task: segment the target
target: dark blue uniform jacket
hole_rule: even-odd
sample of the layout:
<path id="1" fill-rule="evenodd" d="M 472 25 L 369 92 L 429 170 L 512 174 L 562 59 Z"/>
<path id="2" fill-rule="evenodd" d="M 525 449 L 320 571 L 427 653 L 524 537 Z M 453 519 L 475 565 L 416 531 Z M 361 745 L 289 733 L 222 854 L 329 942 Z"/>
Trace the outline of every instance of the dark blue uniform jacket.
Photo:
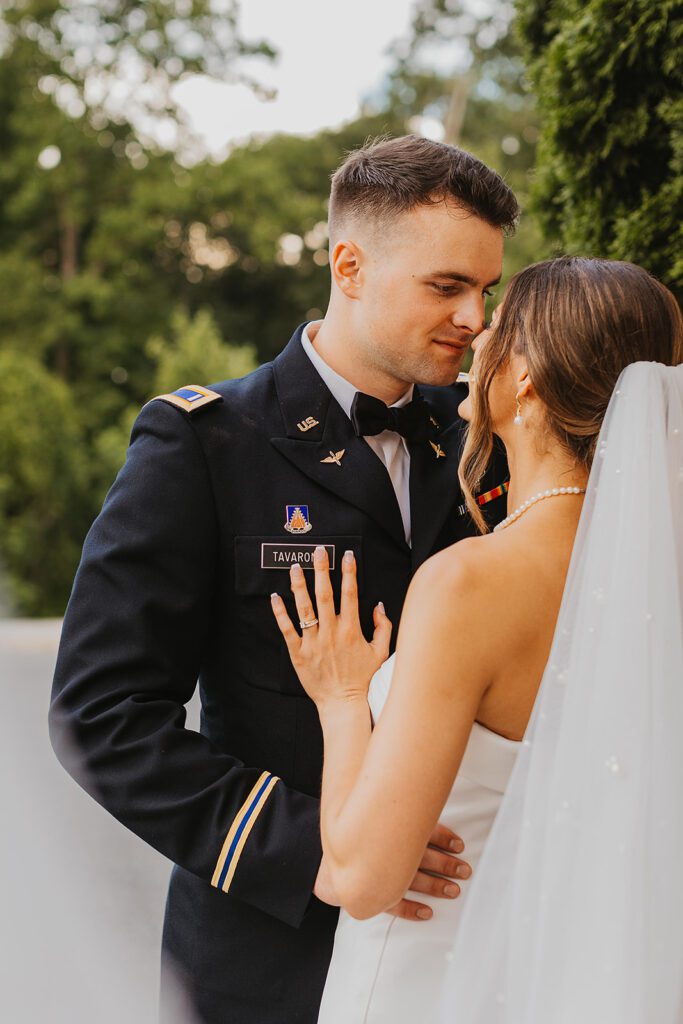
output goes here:
<path id="1" fill-rule="evenodd" d="M 272 615 L 268 594 L 276 590 L 288 599 L 291 557 L 306 559 L 319 542 L 329 546 L 334 587 L 338 594 L 341 555 L 352 548 L 358 560 L 361 615 L 366 635 L 372 634 L 372 608 L 380 599 L 397 625 L 411 574 L 431 553 L 475 531 L 462 511 L 457 469 L 464 425 L 456 414 L 465 387 L 418 389 L 434 412 L 433 440 L 412 444 L 410 488 L 413 547 L 406 545 L 400 512 L 387 471 L 335 401 L 300 345 L 301 327 L 280 356 L 243 379 L 212 386 L 218 397 L 192 405 L 192 389 L 184 391 L 186 409 L 162 399 L 146 404 L 135 423 L 127 459 L 89 533 L 66 614 L 54 684 L 50 721 L 52 742 L 64 766 L 115 817 L 175 863 L 167 904 L 163 946 L 189 992 L 199 1020 L 219 1024 L 315 1024 L 338 912 L 311 895 L 321 856 L 318 813 L 323 746 L 316 708 L 301 688 Z M 201 733 L 185 729 L 185 708 L 199 680 L 202 706 Z M 498 458 L 484 481 L 485 491 L 508 479 L 505 462 Z M 505 517 L 504 496 L 486 506 L 493 523 Z M 323 460 L 343 450 L 340 462 Z"/>

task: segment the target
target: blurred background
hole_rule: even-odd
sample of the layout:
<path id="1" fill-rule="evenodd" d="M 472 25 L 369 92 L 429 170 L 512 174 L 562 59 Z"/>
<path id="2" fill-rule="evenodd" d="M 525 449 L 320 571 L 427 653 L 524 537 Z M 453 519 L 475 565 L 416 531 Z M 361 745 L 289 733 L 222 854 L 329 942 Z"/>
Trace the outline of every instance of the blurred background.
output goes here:
<path id="1" fill-rule="evenodd" d="M 324 0 L 202 0 L 65 0 L 4 0 L 0 22 L 0 542 L 5 614 L 58 617 L 65 605 L 85 533 L 125 455 L 131 422 L 146 399 L 186 383 L 208 383 L 243 374 L 279 352 L 298 323 L 324 313 L 328 292 L 326 204 L 330 174 L 348 150 L 379 134 L 416 132 L 463 145 L 505 175 L 520 197 L 525 216 L 507 251 L 505 276 L 558 250 L 617 257 L 642 263 L 680 293 L 683 277 L 681 247 L 683 18 L 678 0 L 390 0 L 331 2 Z"/>
<path id="2" fill-rule="evenodd" d="M 1 747 L 6 764 L 2 797 L 11 811 L 3 842 L 9 928 L 0 989 L 15 1021 L 48 1020 L 153 1020 L 159 933 L 167 865 L 92 804 L 60 770 L 47 745 L 45 714 L 59 629 L 84 536 L 125 456 L 131 424 L 143 402 L 189 382 L 204 384 L 243 374 L 280 352 L 298 323 L 324 314 L 329 289 L 326 222 L 329 175 L 349 150 L 378 135 L 412 132 L 462 145 L 504 174 L 523 205 L 522 223 L 507 247 L 504 282 L 521 266 L 561 251 L 638 261 L 683 296 L 683 6 L 680 0 L 363 0 L 148 0 L 4 0 L 0 4 L 0 614 Z M 34 986 L 37 964 L 49 1004 Z"/>

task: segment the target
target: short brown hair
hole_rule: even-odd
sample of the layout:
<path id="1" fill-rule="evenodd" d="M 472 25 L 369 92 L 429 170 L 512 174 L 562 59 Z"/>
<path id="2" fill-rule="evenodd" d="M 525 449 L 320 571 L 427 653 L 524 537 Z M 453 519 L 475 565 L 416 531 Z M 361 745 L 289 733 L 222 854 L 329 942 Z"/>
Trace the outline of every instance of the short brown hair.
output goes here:
<path id="1" fill-rule="evenodd" d="M 488 395 L 492 380 L 514 352 L 526 357 L 530 379 L 544 407 L 546 429 L 579 464 L 590 469 L 602 423 L 619 375 L 626 366 L 638 361 L 652 361 L 674 366 L 683 362 L 683 315 L 672 293 L 646 270 L 629 262 L 564 256 L 534 264 L 513 276 L 507 288 L 500 314 L 478 361 L 477 376 L 472 388 L 472 416 L 458 472 L 468 508 L 482 533 L 488 528 L 473 497 L 485 470 L 494 444 Z"/>
<path id="2" fill-rule="evenodd" d="M 509 234 L 513 231 L 519 215 L 519 207 L 513 192 L 498 173 L 469 153 L 455 146 L 412 135 L 397 138 L 376 140 L 350 153 L 333 175 L 329 211 L 330 237 L 334 240 L 348 214 L 377 220 L 405 213 L 419 205 L 426 205 L 450 199 L 490 224 Z"/>

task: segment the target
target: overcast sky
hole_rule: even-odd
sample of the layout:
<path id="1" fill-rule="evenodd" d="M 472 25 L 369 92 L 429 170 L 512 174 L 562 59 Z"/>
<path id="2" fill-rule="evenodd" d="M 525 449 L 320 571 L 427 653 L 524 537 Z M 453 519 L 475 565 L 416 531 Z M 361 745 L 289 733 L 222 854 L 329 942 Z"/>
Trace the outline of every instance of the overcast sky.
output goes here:
<path id="1" fill-rule="evenodd" d="M 201 135 L 210 151 L 219 152 L 226 144 L 244 139 L 252 134 L 279 131 L 302 134 L 315 132 L 324 127 L 334 127 L 354 117 L 363 98 L 375 93 L 392 62 L 386 52 L 390 44 L 407 32 L 415 0 L 344 0 L 343 4 L 329 0 L 243 0 L 241 7 L 241 32 L 246 39 L 265 38 L 279 51 L 279 58 L 274 64 L 258 59 L 248 65 L 251 71 L 264 85 L 277 87 L 278 98 L 271 102 L 258 101 L 247 87 L 217 84 L 198 77 L 179 86 L 176 95 L 188 112 L 195 130 Z"/>

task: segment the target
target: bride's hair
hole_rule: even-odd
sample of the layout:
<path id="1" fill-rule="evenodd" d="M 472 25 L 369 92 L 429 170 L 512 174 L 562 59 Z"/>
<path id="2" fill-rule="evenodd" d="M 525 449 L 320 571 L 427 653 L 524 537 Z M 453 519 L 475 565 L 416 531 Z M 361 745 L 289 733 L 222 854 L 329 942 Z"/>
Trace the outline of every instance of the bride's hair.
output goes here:
<path id="1" fill-rule="evenodd" d="M 559 257 L 527 267 L 510 280 L 500 314 L 477 363 L 477 378 L 470 390 L 472 413 L 459 468 L 459 477 L 469 512 L 482 533 L 489 529 L 474 497 L 488 464 L 494 442 L 488 396 L 492 380 L 513 353 L 526 357 L 529 376 L 544 407 L 546 428 L 578 463 L 590 469 L 601 425 L 619 375 L 626 366 L 637 361 L 653 361 L 675 366 L 683 361 L 683 317 L 675 298 L 667 288 L 641 267 L 625 262 L 575 257 Z"/>

